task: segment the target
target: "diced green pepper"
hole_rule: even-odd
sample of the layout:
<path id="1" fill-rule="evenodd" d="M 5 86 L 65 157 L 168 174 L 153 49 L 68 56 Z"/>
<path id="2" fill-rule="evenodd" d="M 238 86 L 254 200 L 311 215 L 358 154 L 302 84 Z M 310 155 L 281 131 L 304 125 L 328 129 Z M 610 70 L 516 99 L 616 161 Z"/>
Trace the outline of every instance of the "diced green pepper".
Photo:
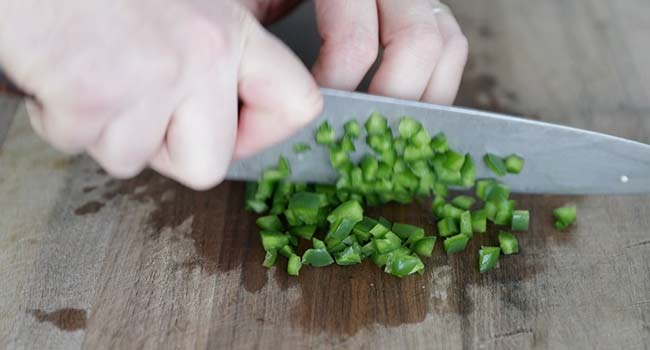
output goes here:
<path id="1" fill-rule="evenodd" d="M 392 139 L 390 135 L 384 134 L 372 134 L 367 136 L 366 141 L 369 147 L 375 151 L 380 154 L 389 150 L 392 148 Z"/>
<path id="2" fill-rule="evenodd" d="M 288 258 L 292 257 L 290 256 L 294 254 L 295 254 L 292 246 L 287 244 L 277 251 L 282 255 Z"/>
<path id="3" fill-rule="evenodd" d="M 377 159 L 371 155 L 365 155 L 361 162 L 361 167 L 363 175 L 363 179 L 367 182 L 370 182 L 375 180 L 379 166 Z"/>
<path id="4" fill-rule="evenodd" d="M 462 168 L 465 160 L 465 156 L 459 153 L 452 150 L 450 150 L 445 153 L 445 160 L 443 164 L 444 167 L 450 170 L 455 171 L 460 171 Z"/>
<path id="5" fill-rule="evenodd" d="M 335 169 L 342 169 L 346 164 L 350 163 L 348 152 L 340 147 L 333 147 L 330 151 L 330 160 L 331 166 Z"/>
<path id="6" fill-rule="evenodd" d="M 289 244 L 289 236 L 283 233 L 277 232 L 261 231 L 260 234 L 263 247 L 265 251 L 278 250 Z"/>
<path id="7" fill-rule="evenodd" d="M 361 129 L 360 131 L 360 126 L 357 120 L 353 119 L 345 123 L 344 128 L 345 132 L 345 136 L 346 135 L 352 139 L 357 139 L 360 135 Z"/>
<path id="8" fill-rule="evenodd" d="M 318 144 L 326 145 L 330 145 L 334 144 L 335 140 L 335 134 L 334 130 L 330 126 L 329 122 L 325 121 L 319 127 L 316 132 L 315 139 Z"/>
<path id="9" fill-rule="evenodd" d="M 373 263 L 380 267 L 385 266 L 387 262 L 390 258 L 394 256 L 409 255 L 410 251 L 407 247 L 402 246 L 390 252 L 382 254 L 380 254 L 376 252 L 372 255 L 372 259 Z"/>
<path id="10" fill-rule="evenodd" d="M 255 221 L 257 225 L 261 230 L 278 232 L 284 231 L 284 227 L 277 215 L 269 215 L 260 217 Z"/>
<path id="11" fill-rule="evenodd" d="M 491 153 L 487 153 L 484 157 L 484 161 L 487 167 L 491 169 L 493 172 L 499 176 L 504 176 L 506 173 L 506 168 L 502 158 L 496 155 Z"/>
<path id="12" fill-rule="evenodd" d="M 448 217 L 446 217 L 439 221 L 437 225 L 439 234 L 442 237 L 448 237 L 458 233 L 458 228 L 454 218 Z"/>
<path id="13" fill-rule="evenodd" d="M 485 208 L 471 213 L 472 223 L 472 230 L 473 232 L 482 233 L 486 232 L 487 224 L 487 217 Z"/>
<path id="14" fill-rule="evenodd" d="M 312 239 L 313 236 L 316 230 L 316 225 L 305 225 L 301 226 L 294 226 L 289 229 L 289 233 L 295 236 L 301 237 L 302 238 L 308 240 Z"/>
<path id="15" fill-rule="evenodd" d="M 305 143 L 297 143 L 293 145 L 293 149 L 294 153 L 298 154 L 306 152 L 311 150 L 311 146 L 309 144 Z"/>
<path id="16" fill-rule="evenodd" d="M 294 254 L 289 257 L 287 268 L 287 273 L 290 275 L 294 276 L 298 276 L 299 274 L 300 269 L 302 268 L 302 264 L 301 259 L 298 255 Z"/>
<path id="17" fill-rule="evenodd" d="M 424 236 L 424 229 L 413 225 L 401 223 L 393 223 L 392 228 L 392 232 L 396 234 L 400 239 L 405 240 L 414 235 L 420 235 Z"/>
<path id="18" fill-rule="evenodd" d="M 380 254 L 386 253 L 396 249 L 401 246 L 401 240 L 397 235 L 390 231 L 387 231 L 382 238 L 377 238 L 373 240 L 375 246 L 375 250 Z"/>
<path id="19" fill-rule="evenodd" d="M 361 263 L 361 258 L 360 254 L 361 252 L 361 248 L 357 248 L 353 245 L 348 247 L 336 256 L 336 264 L 344 266 L 351 265 Z"/>
<path id="20" fill-rule="evenodd" d="M 360 203 L 354 200 L 350 200 L 343 203 L 333 210 L 327 217 L 327 219 L 331 224 L 337 222 L 343 218 L 347 218 L 355 224 L 363 219 L 363 209 L 360 204 Z"/>
<path id="21" fill-rule="evenodd" d="M 425 128 L 420 128 L 410 139 L 411 143 L 417 146 L 423 147 L 425 146 L 433 151 L 434 150 L 430 146 L 431 139 L 428 132 Z"/>
<path id="22" fill-rule="evenodd" d="M 430 143 L 431 147 L 436 153 L 441 154 L 447 152 L 449 148 L 446 136 L 445 134 L 441 132 L 432 138 Z"/>
<path id="23" fill-rule="evenodd" d="M 461 186 L 468 188 L 475 186 L 476 168 L 473 159 L 468 152 L 465 156 L 465 160 L 461 169 Z"/>
<path id="24" fill-rule="evenodd" d="M 287 211 L 291 211 L 295 218 L 299 221 L 307 225 L 316 224 L 318 221 L 318 212 L 321 205 L 321 196 L 315 193 L 305 192 L 298 192 L 293 194 L 289 202 Z M 290 222 L 291 226 L 295 224 Z M 288 221 L 289 217 L 287 217 Z"/>
<path id="25" fill-rule="evenodd" d="M 366 131 L 370 135 L 383 135 L 386 131 L 388 129 L 387 124 L 387 120 L 377 112 L 373 112 L 368 119 L 365 124 Z"/>
<path id="26" fill-rule="evenodd" d="M 361 254 L 363 258 L 366 258 L 372 256 L 375 252 L 374 242 L 367 242 L 361 249 Z"/>
<path id="27" fill-rule="evenodd" d="M 278 251 L 274 249 L 275 250 L 270 250 L 265 252 L 265 256 L 262 265 L 267 268 L 269 268 L 275 265 L 276 261 L 277 261 Z"/>
<path id="28" fill-rule="evenodd" d="M 500 231 L 498 235 L 498 239 L 500 247 L 502 252 L 506 255 L 514 254 L 519 252 L 519 247 L 517 238 L 511 233 L 504 231 Z"/>
<path id="29" fill-rule="evenodd" d="M 424 160 L 432 158 L 434 154 L 432 150 L 428 144 L 420 145 L 409 144 L 405 146 L 403 157 L 404 161 L 408 162 L 412 162 L 420 160 Z"/>
<path id="30" fill-rule="evenodd" d="M 508 200 L 510 193 L 510 188 L 503 184 L 493 183 L 486 186 L 486 195 L 488 201 L 499 201 Z"/>
<path id="31" fill-rule="evenodd" d="M 519 174 L 522 170 L 524 166 L 524 159 L 521 157 L 515 154 L 511 154 L 505 158 L 504 162 L 507 172 L 515 174 Z"/>
<path id="32" fill-rule="evenodd" d="M 460 195 L 456 197 L 451 201 L 451 204 L 455 207 L 466 210 L 470 209 L 475 202 L 476 200 L 472 197 L 464 195 Z"/>
<path id="33" fill-rule="evenodd" d="M 448 187 L 446 184 L 439 182 L 437 182 L 434 184 L 433 191 L 436 196 L 440 196 L 444 198 L 448 195 Z"/>
<path id="34" fill-rule="evenodd" d="M 351 232 L 356 222 L 351 220 L 347 218 L 343 218 L 338 221 L 330 226 L 330 229 L 325 238 L 325 240 L 329 245 L 331 241 L 336 243 L 341 241 L 348 236 Z"/>
<path id="35" fill-rule="evenodd" d="M 475 185 L 476 187 L 476 196 L 482 200 L 487 200 L 487 192 L 488 188 L 492 186 L 495 182 L 495 180 L 491 179 L 479 179 L 481 180 L 477 180 Z"/>
<path id="36" fill-rule="evenodd" d="M 470 238 L 472 238 L 473 234 L 472 220 L 470 211 L 468 210 L 461 214 L 460 221 L 460 233 L 466 235 Z"/>
<path id="37" fill-rule="evenodd" d="M 512 215 L 511 226 L 512 231 L 527 231 L 529 227 L 530 214 L 528 210 L 514 210 Z"/>
<path id="38" fill-rule="evenodd" d="M 432 254 L 436 240 L 436 236 L 427 236 L 420 239 L 414 243 L 412 248 L 413 252 L 419 255 L 419 256 L 430 257 L 432 256 Z"/>
<path id="39" fill-rule="evenodd" d="M 454 254 L 463 251 L 466 247 L 469 239 L 466 235 L 462 234 L 458 234 L 453 236 L 449 237 L 444 240 L 444 248 L 447 255 Z"/>
<path id="40" fill-rule="evenodd" d="M 334 261 L 330 254 L 325 247 L 320 248 L 313 248 L 306 250 L 302 257 L 302 263 L 305 265 L 310 265 L 316 267 L 320 267 L 327 266 L 333 263 Z"/>
<path id="41" fill-rule="evenodd" d="M 447 218 L 461 219 L 460 218 L 463 212 L 463 210 L 456 207 L 448 203 L 443 205 L 441 215 L 442 213 L 442 217 Z"/>
<path id="42" fill-rule="evenodd" d="M 554 215 L 556 219 L 555 224 L 555 228 L 558 230 L 562 230 L 566 228 L 575 222 L 577 217 L 577 209 L 575 205 L 567 206 L 558 208 L 553 211 L 553 215 Z"/>
<path id="43" fill-rule="evenodd" d="M 408 139 L 412 137 L 416 133 L 420 130 L 421 124 L 416 120 L 412 118 L 408 117 L 403 117 L 400 121 L 398 126 L 398 130 L 402 138 Z"/>
<path id="44" fill-rule="evenodd" d="M 368 217 L 364 217 L 361 221 L 356 224 L 353 229 L 353 232 L 359 241 L 363 242 L 367 241 L 370 237 L 370 230 L 376 226 L 378 222 L 373 219 Z"/>
<path id="45" fill-rule="evenodd" d="M 499 259 L 500 251 L 500 247 L 482 247 L 479 251 L 479 269 L 480 273 L 483 273 L 493 269 L 496 265 Z"/>
<path id="46" fill-rule="evenodd" d="M 340 146 L 341 150 L 342 150 L 347 153 L 351 153 L 355 151 L 356 149 L 354 145 L 353 141 L 350 137 L 346 136 L 345 136 L 341 139 Z"/>
<path id="47" fill-rule="evenodd" d="M 390 274 L 400 278 L 410 275 L 417 272 L 422 273 L 424 268 L 424 264 L 422 262 L 417 256 L 411 255 L 393 255 L 389 257 L 384 271 Z"/>
<path id="48" fill-rule="evenodd" d="M 376 175 L 377 178 L 382 179 L 388 180 L 391 177 L 393 165 L 392 164 L 388 164 L 384 162 L 380 162 L 378 168 Z"/>

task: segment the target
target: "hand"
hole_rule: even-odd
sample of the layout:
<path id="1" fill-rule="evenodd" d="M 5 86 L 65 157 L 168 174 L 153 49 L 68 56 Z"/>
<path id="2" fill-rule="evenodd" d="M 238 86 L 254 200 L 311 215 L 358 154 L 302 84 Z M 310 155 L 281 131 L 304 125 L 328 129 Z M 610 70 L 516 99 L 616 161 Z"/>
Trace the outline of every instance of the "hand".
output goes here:
<path id="1" fill-rule="evenodd" d="M 196 189 L 208 188 L 222 181 L 232 157 L 249 155 L 286 137 L 319 113 L 322 106 L 322 98 L 313 79 L 299 61 L 285 46 L 263 29 L 244 7 L 237 2 L 228 0 L 66 0 L 51 2 L 32 0 L 0 0 L 0 63 L 13 80 L 24 90 L 36 97 L 38 103 L 29 103 L 28 108 L 32 124 L 37 133 L 61 150 L 69 152 L 87 151 L 111 174 L 118 177 L 131 177 L 149 165 L 158 171 Z M 243 102 L 238 119 L 238 98 Z"/>
<path id="2" fill-rule="evenodd" d="M 384 47 L 381 65 L 370 83 L 369 92 L 377 94 L 441 104 L 453 104 L 460 83 L 468 52 L 468 43 L 454 17 L 448 12 L 434 13 L 434 6 L 440 2 L 436 0 L 315 0 L 318 28 L 323 41 L 319 56 L 312 70 L 314 76 L 320 85 L 340 89 L 355 90 L 377 58 L 379 43 Z M 298 1 L 292 0 L 240 0 L 261 19 L 272 20 L 282 15 Z"/>

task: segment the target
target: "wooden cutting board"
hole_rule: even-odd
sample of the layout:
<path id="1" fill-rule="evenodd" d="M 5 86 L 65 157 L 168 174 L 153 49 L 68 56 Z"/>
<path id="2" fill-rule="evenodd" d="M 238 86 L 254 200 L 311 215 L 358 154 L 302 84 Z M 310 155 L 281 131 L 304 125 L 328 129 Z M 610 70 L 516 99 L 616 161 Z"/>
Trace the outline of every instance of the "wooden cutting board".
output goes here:
<path id="1" fill-rule="evenodd" d="M 286 276 L 286 261 L 269 271 L 260 266 L 263 256 L 252 215 L 242 210 L 243 184 L 227 182 L 208 192 L 193 192 L 150 172 L 128 181 L 111 180 L 90 158 L 60 155 L 34 136 L 21 108 L 0 153 L 0 348 L 116 348 L 403 349 L 526 349 L 530 348 L 611 349 L 648 349 L 650 338 L 650 196 L 565 197 L 559 196 L 515 196 L 521 207 L 532 210 L 532 230 L 519 235 L 522 253 L 501 259 L 497 269 L 484 275 L 477 272 L 477 249 L 496 242 L 494 231 L 475 237 L 466 253 L 447 258 L 438 244 L 433 258 L 426 260 L 426 274 L 400 279 L 386 275 L 369 263 L 354 267 L 304 268 L 298 278 Z M 643 141 L 650 142 L 650 89 L 649 2 L 642 0 L 619 1 L 593 0 L 576 2 L 495 0 L 482 2 L 457 0 L 450 2 L 470 40 L 472 51 L 458 104 L 513 113 Z M 368 211 L 373 214 L 434 229 L 428 201 L 407 206 L 393 205 Z M 551 209 L 570 201 L 579 205 L 578 225 L 560 234 L 552 228 Z M 0 116 L 12 115 L 16 102 L 1 101 Z"/>

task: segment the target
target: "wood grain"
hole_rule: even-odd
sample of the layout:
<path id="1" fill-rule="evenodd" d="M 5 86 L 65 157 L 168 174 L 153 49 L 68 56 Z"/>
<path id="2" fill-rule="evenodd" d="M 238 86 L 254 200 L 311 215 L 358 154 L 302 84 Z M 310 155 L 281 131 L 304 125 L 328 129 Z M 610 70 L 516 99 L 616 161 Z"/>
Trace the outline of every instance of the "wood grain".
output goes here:
<path id="1" fill-rule="evenodd" d="M 285 275 L 286 261 L 269 271 L 260 266 L 263 257 L 252 215 L 242 211 L 243 184 L 227 182 L 207 192 L 193 192 L 150 172 L 128 181 L 111 180 L 90 158 L 62 156 L 37 139 L 30 130 L 23 110 L 19 110 L 0 157 L 0 348 L 16 349 L 137 348 L 151 349 L 194 348 L 434 349 L 562 349 L 646 349 L 650 347 L 650 196 L 565 197 L 559 196 L 516 196 L 520 206 L 533 212 L 531 232 L 519 235 L 522 254 L 503 258 L 495 271 L 482 275 L 477 272 L 477 249 L 482 245 L 495 244 L 494 232 L 476 236 L 466 253 L 447 258 L 438 245 L 424 275 L 399 280 L 383 273 L 370 264 L 346 268 L 303 269 L 298 279 Z M 606 0 L 526 2 L 503 0 L 480 2 L 455 0 L 450 2 L 471 41 L 471 58 L 458 101 L 463 105 L 527 115 L 534 118 L 600 131 L 645 142 L 650 141 L 650 50 L 646 43 L 650 28 L 650 2 L 639 0 L 612 2 Z M 426 202 L 405 206 L 393 205 L 369 210 L 373 214 L 434 229 Z M 574 201 L 579 209 L 579 224 L 564 234 L 552 229 L 551 208 Z M 14 114 L 4 106 L 0 113 Z"/>

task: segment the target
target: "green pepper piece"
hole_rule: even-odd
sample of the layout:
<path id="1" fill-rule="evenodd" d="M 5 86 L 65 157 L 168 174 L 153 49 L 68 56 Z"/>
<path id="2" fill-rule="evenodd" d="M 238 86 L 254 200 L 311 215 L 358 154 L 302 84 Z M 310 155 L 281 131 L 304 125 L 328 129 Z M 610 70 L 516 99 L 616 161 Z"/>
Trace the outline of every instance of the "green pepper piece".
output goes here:
<path id="1" fill-rule="evenodd" d="M 350 200 L 343 203 L 336 208 L 327 216 L 327 220 L 332 224 L 346 218 L 351 221 L 355 224 L 363 219 L 363 209 L 360 204 L 360 203 L 354 200 Z"/>
<path id="2" fill-rule="evenodd" d="M 442 218 L 442 209 L 446 203 L 444 197 L 437 195 L 436 195 L 432 203 L 432 210 L 434 215 L 439 218 Z"/>
<path id="3" fill-rule="evenodd" d="M 431 139 L 428 132 L 425 128 L 420 128 L 410 139 L 411 144 L 421 147 L 429 149 L 433 152 L 433 150 L 430 145 Z"/>
<path id="4" fill-rule="evenodd" d="M 370 148 L 380 154 L 391 149 L 392 147 L 392 139 L 390 135 L 384 134 L 376 134 L 372 135 L 367 135 L 366 142 Z"/>
<path id="5" fill-rule="evenodd" d="M 375 253 L 374 243 L 372 242 L 367 242 L 361 249 L 361 254 L 362 258 L 367 258 L 371 256 Z"/>
<path id="6" fill-rule="evenodd" d="M 336 255 L 336 264 L 343 266 L 352 265 L 356 264 L 361 263 L 360 248 L 355 249 L 355 246 L 349 246 L 340 253 Z"/>
<path id="7" fill-rule="evenodd" d="M 470 209 L 475 202 L 476 200 L 472 197 L 464 195 L 460 195 L 456 197 L 451 201 L 451 204 L 455 207 L 466 210 Z"/>
<path id="8" fill-rule="evenodd" d="M 302 264 L 301 259 L 298 255 L 294 254 L 292 254 L 289 258 L 287 268 L 287 273 L 290 275 L 294 276 L 298 276 L 299 274 L 300 269 L 302 268 Z"/>
<path id="9" fill-rule="evenodd" d="M 514 254 L 519 252 L 519 247 L 517 238 L 511 233 L 504 231 L 500 231 L 498 235 L 498 239 L 501 250 L 503 254 L 507 255 Z"/>
<path id="10" fill-rule="evenodd" d="M 330 161 L 332 168 L 337 169 L 342 169 L 350 162 L 348 153 L 341 147 L 335 146 L 330 151 Z"/>
<path id="11" fill-rule="evenodd" d="M 367 241 L 370 237 L 370 230 L 375 227 L 378 223 L 377 221 L 371 218 L 363 216 L 365 217 L 353 227 L 353 232 L 359 241 L 363 242 Z"/>
<path id="12" fill-rule="evenodd" d="M 294 226 L 289 229 L 289 233 L 295 236 L 301 237 L 302 238 L 308 240 L 312 239 L 313 236 L 316 230 L 316 225 L 305 225 L 301 226 Z"/>
<path id="13" fill-rule="evenodd" d="M 416 235 L 420 234 L 424 235 L 424 229 L 413 225 L 401 223 L 393 223 L 392 228 L 392 232 L 396 234 L 401 240 L 406 240 L 413 235 Z"/>
<path id="14" fill-rule="evenodd" d="M 400 186 L 404 188 L 409 190 L 413 190 L 417 188 L 419 181 L 417 177 L 409 170 L 405 168 L 405 171 L 393 174 L 394 185 Z"/>
<path id="15" fill-rule="evenodd" d="M 370 233 L 373 237 L 378 238 L 382 238 L 389 230 L 389 228 L 388 228 L 381 223 L 377 223 L 370 231 Z"/>
<path id="16" fill-rule="evenodd" d="M 432 138 L 430 143 L 431 147 L 435 152 L 435 153 L 442 154 L 448 151 L 449 148 L 448 145 L 447 139 L 445 134 L 441 132 Z"/>
<path id="17" fill-rule="evenodd" d="M 530 214 L 528 210 L 514 210 L 512 215 L 511 226 L 512 231 L 527 231 L 529 227 Z"/>
<path id="18" fill-rule="evenodd" d="M 274 181 L 263 181 L 258 183 L 258 184 L 257 190 L 255 194 L 255 199 L 259 201 L 264 201 L 272 196 L 272 194 L 274 189 L 275 183 Z"/>
<path id="19" fill-rule="evenodd" d="M 487 216 L 485 208 L 484 209 L 478 210 L 471 213 L 472 225 L 472 230 L 473 232 L 482 233 L 486 232 L 487 224 Z"/>
<path id="20" fill-rule="evenodd" d="M 370 182 L 375 180 L 379 166 L 377 159 L 373 156 L 368 154 L 369 155 L 364 156 L 361 162 L 360 166 L 363 174 L 363 178 L 366 182 Z"/>
<path id="21" fill-rule="evenodd" d="M 279 253 L 280 254 L 288 258 L 292 256 L 291 255 L 295 254 L 294 251 L 293 247 L 290 245 L 285 245 L 278 251 Z"/>
<path id="22" fill-rule="evenodd" d="M 435 244 L 436 240 L 436 236 L 427 236 L 420 239 L 414 243 L 412 248 L 413 252 L 420 256 L 427 257 L 431 257 Z"/>
<path id="23" fill-rule="evenodd" d="M 433 191 L 436 196 L 440 196 L 444 198 L 448 195 L 448 187 L 446 184 L 439 182 L 437 182 L 434 184 Z"/>
<path id="24" fill-rule="evenodd" d="M 327 266 L 333 263 L 334 260 L 328 251 L 324 247 L 320 248 L 315 247 L 310 249 L 306 250 L 302 257 L 302 264 L 306 265 L 310 265 L 316 267 L 320 267 Z"/>
<path id="25" fill-rule="evenodd" d="M 326 145 L 333 145 L 335 141 L 335 132 L 331 127 L 328 121 L 324 121 L 319 127 L 316 132 L 315 139 L 317 144 Z"/>
<path id="26" fill-rule="evenodd" d="M 293 194 L 289 202 L 287 211 L 290 211 L 297 220 L 307 225 L 317 224 L 318 220 L 318 213 L 322 203 L 321 196 L 315 193 L 305 192 L 298 192 Z M 285 211 L 285 215 L 288 221 L 290 220 Z M 297 224 L 289 222 L 293 226 Z"/>
<path id="27" fill-rule="evenodd" d="M 508 200 L 510 193 L 510 188 L 503 184 L 493 183 L 486 186 L 485 193 L 488 201 L 499 201 Z"/>
<path id="28" fill-rule="evenodd" d="M 380 216 L 378 219 L 378 222 L 385 227 L 389 229 L 392 227 L 392 223 L 388 220 L 383 217 Z"/>
<path id="29" fill-rule="evenodd" d="M 458 233 L 458 228 L 454 219 L 449 217 L 446 217 L 439 221 L 438 222 L 437 226 L 438 226 L 439 235 L 442 237 L 448 237 Z"/>
<path id="30" fill-rule="evenodd" d="M 289 235 L 289 242 L 291 246 L 296 247 L 298 244 L 298 240 L 295 236 L 291 235 Z"/>
<path id="31" fill-rule="evenodd" d="M 468 188 L 474 187 L 475 183 L 476 171 L 476 167 L 472 157 L 468 152 L 465 156 L 465 160 L 461 169 L 461 186 Z"/>
<path id="32" fill-rule="evenodd" d="M 461 219 L 460 218 L 463 212 L 463 210 L 456 207 L 448 203 L 443 205 L 441 215 L 442 213 L 442 217 L 447 218 Z"/>
<path id="33" fill-rule="evenodd" d="M 511 225 L 511 221 L 514 209 L 516 205 L 515 200 L 509 200 L 497 202 L 497 210 L 493 222 L 498 225 Z"/>
<path id="34" fill-rule="evenodd" d="M 263 261 L 262 266 L 269 268 L 275 265 L 276 261 L 277 261 L 278 251 L 274 249 L 275 250 L 270 250 L 265 252 L 265 256 Z"/>
<path id="35" fill-rule="evenodd" d="M 450 150 L 445 153 L 445 160 L 443 166 L 449 170 L 454 171 L 460 171 L 464 164 L 465 160 L 465 156 L 459 153 L 452 150 Z"/>
<path id="36" fill-rule="evenodd" d="M 486 153 L 483 159 L 486 165 L 489 168 L 496 174 L 499 176 L 504 176 L 506 173 L 506 168 L 502 158 L 496 155 L 491 153 Z"/>
<path id="37" fill-rule="evenodd" d="M 481 179 L 476 181 L 475 188 L 476 186 L 476 193 L 475 191 L 476 196 L 482 200 L 487 200 L 487 192 L 488 188 L 492 186 L 495 182 L 495 180 L 491 179 Z"/>
<path id="38" fill-rule="evenodd" d="M 487 247 L 483 246 L 479 251 L 479 269 L 480 273 L 483 273 L 493 269 L 496 265 L 498 261 L 500 253 L 500 247 Z"/>
<path id="39" fill-rule="evenodd" d="M 311 150 L 311 146 L 309 144 L 302 142 L 304 143 L 297 143 L 293 145 L 293 149 L 294 153 L 298 154 L 307 152 Z"/>
<path id="40" fill-rule="evenodd" d="M 397 155 L 394 149 L 389 149 L 382 152 L 381 152 L 380 156 L 381 162 L 385 163 L 388 165 L 394 165 L 397 160 Z"/>
<path id="41" fill-rule="evenodd" d="M 404 149 L 403 157 L 404 161 L 408 162 L 412 162 L 420 160 L 424 160 L 432 158 L 434 154 L 432 150 L 428 144 L 421 145 L 421 146 L 413 144 L 408 144 Z"/>
<path id="42" fill-rule="evenodd" d="M 265 251 L 278 250 L 285 246 L 289 244 L 289 236 L 285 234 L 278 232 L 260 231 L 260 234 L 263 247 Z"/>
<path id="43" fill-rule="evenodd" d="M 378 166 L 378 169 L 376 174 L 376 178 L 380 179 L 384 179 L 386 180 L 390 179 L 392 172 L 393 166 L 384 162 L 380 162 Z"/>
<path id="44" fill-rule="evenodd" d="M 332 242 L 336 243 L 341 241 L 349 235 L 353 228 L 356 223 L 348 218 L 344 218 L 336 223 L 331 225 L 329 230 L 324 240 L 328 243 L 328 245 Z"/>
<path id="45" fill-rule="evenodd" d="M 341 140 L 339 145 L 341 149 L 342 150 L 347 153 L 351 153 L 356 151 L 356 149 L 353 141 L 350 137 L 346 136 L 344 136 Z"/>
<path id="46" fill-rule="evenodd" d="M 519 174 L 522 170 L 524 166 L 524 159 L 521 157 L 515 154 L 510 154 L 512 155 L 507 156 L 504 161 L 505 167 L 508 173 Z"/>
<path id="47" fill-rule="evenodd" d="M 370 135 L 383 135 L 386 131 L 388 129 L 387 124 L 387 120 L 377 112 L 373 112 L 368 119 L 365 124 L 366 131 Z"/>
<path id="48" fill-rule="evenodd" d="M 577 209 L 575 205 L 571 205 L 569 206 L 565 206 L 557 208 L 553 211 L 553 215 L 554 215 L 556 219 L 555 226 L 557 230 L 562 230 L 569 226 L 575 222 L 577 217 Z"/>
<path id="49" fill-rule="evenodd" d="M 390 258 L 394 256 L 409 255 L 410 253 L 409 249 L 406 247 L 402 246 L 390 252 L 382 254 L 377 253 L 376 251 L 372 256 L 372 261 L 379 267 L 385 266 L 387 262 Z"/>
<path id="50" fill-rule="evenodd" d="M 449 237 L 444 240 L 444 248 L 447 255 L 454 254 L 463 251 L 466 247 L 469 239 L 466 235 L 462 234 L 458 234 L 453 236 Z"/>
<path id="51" fill-rule="evenodd" d="M 416 256 L 410 255 L 392 255 L 388 260 L 384 271 L 392 275 L 397 277 L 402 278 L 406 276 L 417 272 L 420 273 L 424 270 L 424 265 L 420 259 Z"/>
<path id="52" fill-rule="evenodd" d="M 252 211 L 259 214 L 265 212 L 268 208 L 267 204 L 263 201 L 257 200 L 251 199 L 253 200 L 247 200 L 246 203 L 246 207 L 245 205 L 246 210 Z"/>
<path id="53" fill-rule="evenodd" d="M 460 233 L 468 236 L 468 238 L 472 238 L 473 234 L 472 221 L 471 214 L 469 210 L 467 210 L 461 214 L 460 221 Z"/>
<path id="54" fill-rule="evenodd" d="M 359 137 L 361 132 L 359 122 L 355 119 L 353 119 L 345 123 L 344 128 L 345 131 L 345 135 L 352 139 L 355 139 Z"/>
<path id="55" fill-rule="evenodd" d="M 398 130 L 402 138 L 408 139 L 412 137 L 415 133 L 419 131 L 422 126 L 418 121 L 412 118 L 408 117 L 403 117 L 400 121 L 398 126 Z"/>
<path id="56" fill-rule="evenodd" d="M 259 217 L 256 221 L 257 226 L 262 230 L 279 232 L 284 231 L 284 227 L 277 215 L 268 215 L 266 216 Z"/>
<path id="57" fill-rule="evenodd" d="M 407 140 L 400 136 L 400 137 L 395 138 L 393 142 L 393 147 L 397 154 L 401 156 L 405 153 L 404 152 L 407 142 Z"/>
<path id="58" fill-rule="evenodd" d="M 377 238 L 373 240 L 375 246 L 375 250 L 380 254 L 386 253 L 393 250 L 398 249 L 401 245 L 401 240 L 397 235 L 390 231 L 387 231 L 382 238 Z"/>

